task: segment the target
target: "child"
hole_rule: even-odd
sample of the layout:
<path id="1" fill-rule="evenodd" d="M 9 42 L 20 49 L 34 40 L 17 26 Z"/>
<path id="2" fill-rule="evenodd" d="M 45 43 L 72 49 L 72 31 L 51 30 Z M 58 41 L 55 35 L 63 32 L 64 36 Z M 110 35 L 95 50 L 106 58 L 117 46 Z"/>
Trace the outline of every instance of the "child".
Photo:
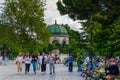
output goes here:
<path id="1" fill-rule="evenodd" d="M 4 60 L 3 58 L 4 62 L 4 65 L 7 66 L 8 64 L 8 59 L 6 55 L 4 55 Z"/>

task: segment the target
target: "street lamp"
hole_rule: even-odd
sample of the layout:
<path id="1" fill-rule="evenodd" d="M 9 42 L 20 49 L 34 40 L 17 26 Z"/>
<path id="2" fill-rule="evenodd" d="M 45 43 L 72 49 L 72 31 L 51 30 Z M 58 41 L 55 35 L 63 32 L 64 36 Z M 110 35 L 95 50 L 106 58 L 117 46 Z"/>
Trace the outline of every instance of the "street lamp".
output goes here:
<path id="1" fill-rule="evenodd" d="M 93 48 L 92 43 L 93 45 L 92 40 L 92 26 L 94 23 L 94 22 L 91 18 L 89 24 L 91 25 L 90 28 L 90 50 L 89 55 L 91 62 L 91 70 L 93 67 L 93 60 L 92 62 L 93 53 L 92 46 Z"/>
<path id="2" fill-rule="evenodd" d="M 80 49 L 82 49 L 82 46 L 81 48 L 82 44 L 82 43 L 85 38 L 85 31 L 83 27 L 79 29 L 81 30 L 80 34 Z"/>

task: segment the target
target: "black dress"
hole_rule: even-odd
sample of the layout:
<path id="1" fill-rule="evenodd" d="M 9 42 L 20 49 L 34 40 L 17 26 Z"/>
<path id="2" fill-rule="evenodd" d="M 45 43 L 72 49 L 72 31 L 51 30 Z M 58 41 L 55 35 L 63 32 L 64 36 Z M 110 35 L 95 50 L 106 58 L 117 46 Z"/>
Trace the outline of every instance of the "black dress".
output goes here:
<path id="1" fill-rule="evenodd" d="M 41 68 L 41 72 L 45 72 L 46 70 L 46 66 L 45 57 L 42 57 L 42 63 Z"/>

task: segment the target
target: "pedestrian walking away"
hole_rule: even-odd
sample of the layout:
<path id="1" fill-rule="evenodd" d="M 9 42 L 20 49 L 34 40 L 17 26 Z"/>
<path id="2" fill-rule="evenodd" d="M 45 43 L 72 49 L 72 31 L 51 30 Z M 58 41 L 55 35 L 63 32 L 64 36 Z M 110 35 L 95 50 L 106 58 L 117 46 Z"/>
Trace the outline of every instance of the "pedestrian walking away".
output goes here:
<path id="1" fill-rule="evenodd" d="M 68 68 L 69 72 L 73 72 L 73 58 L 71 54 L 69 54 L 68 59 Z"/>
<path id="2" fill-rule="evenodd" d="M 55 55 L 51 52 L 49 52 L 49 56 L 48 57 L 50 70 L 50 74 L 55 73 Z"/>

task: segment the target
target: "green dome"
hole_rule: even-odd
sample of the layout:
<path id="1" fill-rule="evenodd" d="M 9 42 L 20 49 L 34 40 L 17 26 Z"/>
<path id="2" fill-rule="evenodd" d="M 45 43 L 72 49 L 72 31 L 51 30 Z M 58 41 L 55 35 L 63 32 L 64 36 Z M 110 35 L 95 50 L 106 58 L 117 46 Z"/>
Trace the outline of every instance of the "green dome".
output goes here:
<path id="1" fill-rule="evenodd" d="M 56 22 L 55 24 L 51 25 L 49 25 L 47 29 L 49 29 L 47 30 L 53 34 L 68 34 L 67 30 L 62 26 L 57 24 Z"/>

